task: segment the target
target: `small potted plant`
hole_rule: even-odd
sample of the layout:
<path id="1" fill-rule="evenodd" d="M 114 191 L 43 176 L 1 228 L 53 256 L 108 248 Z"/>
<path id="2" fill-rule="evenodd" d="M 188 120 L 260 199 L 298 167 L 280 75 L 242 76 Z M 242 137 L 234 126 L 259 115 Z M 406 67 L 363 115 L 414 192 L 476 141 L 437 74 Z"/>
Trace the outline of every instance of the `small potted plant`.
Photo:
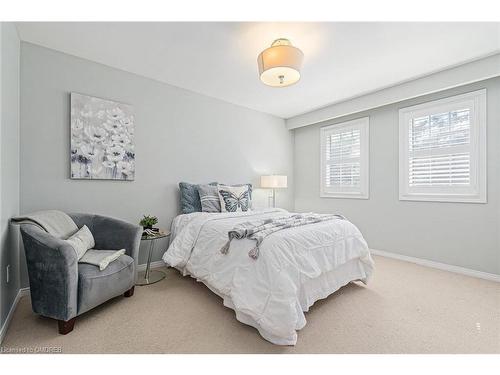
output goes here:
<path id="1" fill-rule="evenodd" d="M 140 225 L 144 228 L 144 230 L 148 229 L 153 230 L 153 226 L 158 223 L 158 218 L 154 216 L 146 215 L 144 215 L 139 224 Z"/>

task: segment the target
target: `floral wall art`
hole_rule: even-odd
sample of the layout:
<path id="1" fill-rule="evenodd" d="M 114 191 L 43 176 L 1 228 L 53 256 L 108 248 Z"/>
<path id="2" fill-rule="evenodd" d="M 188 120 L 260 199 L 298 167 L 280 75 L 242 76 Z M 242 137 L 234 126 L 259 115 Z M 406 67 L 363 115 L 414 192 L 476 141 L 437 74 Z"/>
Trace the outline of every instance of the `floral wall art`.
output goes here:
<path id="1" fill-rule="evenodd" d="M 91 179 L 134 180 L 135 174 L 134 125 L 133 107 L 129 105 L 71 92 L 71 179 Z"/>

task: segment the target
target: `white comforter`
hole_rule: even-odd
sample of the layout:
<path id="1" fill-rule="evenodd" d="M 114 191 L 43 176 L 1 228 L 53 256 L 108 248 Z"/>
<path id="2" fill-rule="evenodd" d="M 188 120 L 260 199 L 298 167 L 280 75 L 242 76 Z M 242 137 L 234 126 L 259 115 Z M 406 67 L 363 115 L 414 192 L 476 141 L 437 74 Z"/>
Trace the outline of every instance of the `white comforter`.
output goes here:
<path id="1" fill-rule="evenodd" d="M 238 223 L 283 215 L 286 211 L 278 209 L 240 213 L 195 213 L 177 216 L 172 225 L 172 239 L 169 248 L 162 258 L 165 262 L 202 282 L 224 299 L 224 305 L 235 310 L 237 319 L 258 329 L 261 335 L 270 342 L 281 345 L 294 345 L 297 340 L 297 333 L 306 323 L 304 314 L 315 301 L 327 296 L 353 280 L 367 281 L 373 270 L 373 263 L 366 243 L 358 229 L 347 220 L 335 220 L 278 231 L 265 239 L 261 245 L 259 258 L 255 260 L 248 256 L 248 252 L 256 243 L 250 239 L 233 240 L 228 255 L 221 254 L 219 250 L 227 240 L 227 232 Z"/>

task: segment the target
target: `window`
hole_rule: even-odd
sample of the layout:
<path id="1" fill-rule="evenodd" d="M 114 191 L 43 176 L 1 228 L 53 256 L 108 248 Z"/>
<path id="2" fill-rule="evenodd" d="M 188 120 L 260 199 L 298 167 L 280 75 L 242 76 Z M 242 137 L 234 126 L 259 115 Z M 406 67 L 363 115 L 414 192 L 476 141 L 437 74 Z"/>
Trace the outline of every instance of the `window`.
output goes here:
<path id="1" fill-rule="evenodd" d="M 368 199 L 369 191 L 369 119 L 366 117 L 351 121 L 337 124 L 321 128 L 320 132 L 321 138 L 321 168 L 320 197 L 346 198 L 357 198 Z"/>
<path id="2" fill-rule="evenodd" d="M 486 89 L 473 92 L 402 109 L 399 111 L 400 145 L 399 177 L 400 183 L 400 200 L 442 201 L 447 202 L 469 202 L 486 203 Z"/>

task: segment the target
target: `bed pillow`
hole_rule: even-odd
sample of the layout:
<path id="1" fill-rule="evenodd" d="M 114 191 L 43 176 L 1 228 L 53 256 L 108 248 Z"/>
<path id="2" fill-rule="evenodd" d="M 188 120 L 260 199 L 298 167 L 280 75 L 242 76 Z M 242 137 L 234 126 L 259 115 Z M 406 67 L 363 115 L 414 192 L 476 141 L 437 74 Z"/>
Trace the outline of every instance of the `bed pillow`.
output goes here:
<path id="1" fill-rule="evenodd" d="M 80 260 L 88 250 L 94 247 L 95 243 L 94 238 L 92 234 L 86 225 L 85 225 L 71 236 L 65 240 L 71 246 L 72 246 L 76 253 L 78 261 Z"/>
<path id="2" fill-rule="evenodd" d="M 201 212 L 202 210 L 200 198 L 197 187 L 198 185 L 185 182 L 179 182 L 180 195 L 181 213 L 188 214 L 194 212 Z M 213 182 L 208 185 L 216 186 L 218 182 Z"/>
<path id="3" fill-rule="evenodd" d="M 221 206 L 217 186 L 211 185 L 198 185 L 197 187 L 201 204 L 202 212 L 206 212 L 213 213 L 221 212 Z"/>
<path id="4" fill-rule="evenodd" d="M 221 212 L 239 212 L 246 211 L 250 210 L 251 206 L 251 196 L 250 189 L 248 184 L 238 186 L 222 185 L 219 184 L 217 187 L 221 208 Z"/>
<path id="5" fill-rule="evenodd" d="M 251 183 L 248 183 L 244 184 L 220 184 L 223 185 L 227 186 L 236 187 L 246 186 L 248 187 L 250 199 L 252 199 L 252 195 L 253 187 Z"/>
<path id="6" fill-rule="evenodd" d="M 247 186 L 249 191 L 250 204 L 249 209 L 252 209 L 252 197 L 253 187 L 251 183 L 247 183 L 245 184 L 220 184 L 223 185 L 227 186 L 236 187 Z"/>

